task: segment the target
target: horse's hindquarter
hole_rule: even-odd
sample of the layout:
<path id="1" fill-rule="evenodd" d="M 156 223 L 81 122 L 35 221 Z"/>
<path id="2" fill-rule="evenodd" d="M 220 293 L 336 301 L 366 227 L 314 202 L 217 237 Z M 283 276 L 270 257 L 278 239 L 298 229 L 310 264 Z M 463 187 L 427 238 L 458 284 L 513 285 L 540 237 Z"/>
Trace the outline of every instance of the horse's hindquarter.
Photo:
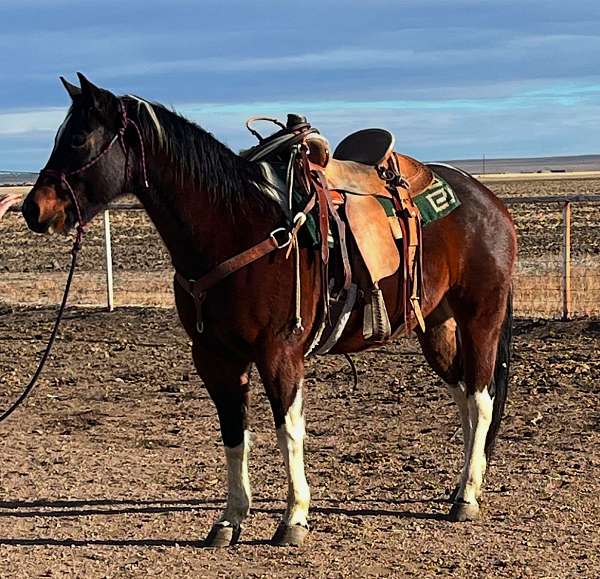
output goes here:
<path id="1" fill-rule="evenodd" d="M 440 176 L 449 183 L 461 201 L 460 207 L 442 219 L 432 223 L 423 230 L 425 280 L 437 278 L 436 270 L 438 255 L 445 254 L 448 267 L 448 282 L 450 286 L 484 283 L 488 284 L 499 283 L 505 285 L 510 282 L 516 254 L 516 232 L 511 218 L 504 204 L 486 187 L 475 179 L 458 170 L 443 166 L 431 165 L 430 167 Z"/>
<path id="2" fill-rule="evenodd" d="M 451 288 L 474 287 L 480 284 L 509 288 L 516 252 L 516 235 L 512 221 L 506 209 L 499 199 L 481 183 L 457 170 L 433 165 L 432 169 L 450 184 L 461 202 L 460 206 L 448 215 L 427 225 L 423 230 L 423 276 L 424 286 L 422 310 L 425 317 L 435 310 Z M 342 336 L 330 353 L 334 354 L 359 351 L 379 345 L 366 343 L 362 337 L 362 307 L 359 306 L 352 315 Z M 401 270 L 394 275 L 384 279 L 380 283 L 388 310 L 392 327 L 397 328 L 403 324 Z M 413 326 L 417 323 L 413 318 Z"/>

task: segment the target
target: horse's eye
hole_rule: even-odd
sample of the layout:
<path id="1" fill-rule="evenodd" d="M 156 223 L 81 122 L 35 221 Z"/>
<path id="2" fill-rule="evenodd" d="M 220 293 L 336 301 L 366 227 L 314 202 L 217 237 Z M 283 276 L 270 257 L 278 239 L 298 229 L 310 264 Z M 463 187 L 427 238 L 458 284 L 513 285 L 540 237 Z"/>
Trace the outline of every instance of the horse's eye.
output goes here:
<path id="1" fill-rule="evenodd" d="M 72 136 L 71 141 L 71 145 L 76 148 L 78 148 L 82 147 L 86 144 L 87 138 L 85 134 L 76 134 Z"/>

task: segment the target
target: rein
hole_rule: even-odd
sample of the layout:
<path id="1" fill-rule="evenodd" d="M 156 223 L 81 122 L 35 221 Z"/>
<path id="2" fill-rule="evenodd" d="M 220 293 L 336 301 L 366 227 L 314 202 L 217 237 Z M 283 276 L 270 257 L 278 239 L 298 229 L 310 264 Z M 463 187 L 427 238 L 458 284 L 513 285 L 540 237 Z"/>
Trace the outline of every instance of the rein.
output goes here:
<path id="1" fill-rule="evenodd" d="M 140 147 L 140 163 L 145 187 L 148 188 L 148 184 L 144 145 L 140 129 L 136 123 L 127 116 L 125 108 L 121 100 L 119 101 L 122 123 L 121 128 L 106 146 L 102 149 L 98 155 L 78 169 L 67 172 L 45 168 L 40 172 L 34 188 L 38 185 L 40 179 L 46 176 L 54 179 L 69 192 L 77 215 L 77 228 L 76 237 L 71 251 L 72 259 L 60 307 L 47 346 L 35 372 L 29 383 L 18 398 L 0 416 L 0 422 L 6 420 L 27 398 L 35 386 L 41 374 L 53 347 L 66 306 L 76 266 L 78 254 L 81 248 L 86 224 L 83 219 L 83 212 L 78 198 L 73 188 L 69 182 L 68 177 L 82 173 L 96 164 L 112 149 L 116 142 L 120 143 L 126 155 L 125 173 L 128 180 L 128 171 L 129 151 L 125 144 L 124 135 L 129 125 L 133 126 L 138 136 Z"/>

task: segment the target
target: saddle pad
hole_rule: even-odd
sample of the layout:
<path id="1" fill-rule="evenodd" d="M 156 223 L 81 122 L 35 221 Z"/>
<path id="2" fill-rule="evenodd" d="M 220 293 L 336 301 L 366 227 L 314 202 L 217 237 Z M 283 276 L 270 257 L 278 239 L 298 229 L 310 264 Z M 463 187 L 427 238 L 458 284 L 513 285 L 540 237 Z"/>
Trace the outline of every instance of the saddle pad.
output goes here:
<path id="1" fill-rule="evenodd" d="M 347 194 L 345 208 L 347 222 L 371 277 L 371 281 L 375 283 L 384 278 L 394 274 L 400 267 L 400 255 L 388 223 L 388 219 L 384 208 L 375 197 L 359 195 Z"/>
<path id="2" fill-rule="evenodd" d="M 421 193 L 412 199 L 419 210 L 422 221 L 422 226 L 426 226 L 430 223 L 446 216 L 462 204 L 448 183 L 444 180 L 436 175 L 432 183 Z M 378 196 L 377 199 L 384 209 L 387 216 L 391 219 L 396 219 L 395 214 L 395 209 L 392 200 Z"/>
<path id="3" fill-rule="evenodd" d="M 446 216 L 462 204 L 448 183 L 441 178 L 435 175 L 434 180 L 423 192 L 413 198 L 413 201 L 419 210 L 421 215 L 423 226 Z"/>

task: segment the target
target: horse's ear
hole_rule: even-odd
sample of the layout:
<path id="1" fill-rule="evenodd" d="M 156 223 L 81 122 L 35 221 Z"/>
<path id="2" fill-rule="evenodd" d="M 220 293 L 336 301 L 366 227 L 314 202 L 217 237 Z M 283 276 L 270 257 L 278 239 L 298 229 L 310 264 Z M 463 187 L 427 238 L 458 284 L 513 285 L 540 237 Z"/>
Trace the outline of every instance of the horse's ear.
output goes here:
<path id="1" fill-rule="evenodd" d="M 72 99 L 81 94 L 82 91 L 80 87 L 78 87 L 75 85 L 66 80 L 64 77 L 60 76 L 60 79 L 67 92 L 71 98 Z"/>
<path id="2" fill-rule="evenodd" d="M 92 83 L 81 73 L 77 72 L 81 87 L 81 93 L 84 98 L 89 101 L 93 104 L 96 104 L 98 97 L 101 93 L 101 89 Z"/>
<path id="3" fill-rule="evenodd" d="M 82 73 L 78 72 L 77 75 L 80 81 L 81 87 L 81 93 L 82 97 L 87 104 L 98 111 L 107 115 L 107 116 L 116 109 L 117 98 L 110 92 L 104 89 L 99 88 L 88 80 Z"/>

